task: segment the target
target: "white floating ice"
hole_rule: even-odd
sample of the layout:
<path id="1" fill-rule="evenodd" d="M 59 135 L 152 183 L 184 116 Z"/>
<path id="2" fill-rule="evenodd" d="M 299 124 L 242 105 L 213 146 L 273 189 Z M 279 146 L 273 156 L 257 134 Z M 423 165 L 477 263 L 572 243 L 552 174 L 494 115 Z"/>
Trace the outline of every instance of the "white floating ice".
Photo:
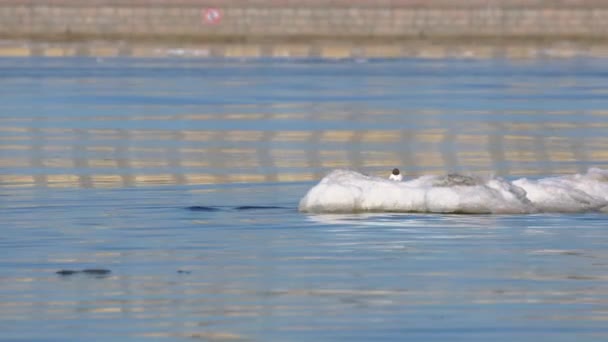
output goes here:
<path id="1" fill-rule="evenodd" d="M 327 175 L 301 199 L 298 210 L 305 212 L 424 212 L 447 213 L 494 213 L 498 214 L 548 212 L 579 212 L 599 210 L 608 205 L 608 171 L 597 169 L 590 169 L 587 174 L 548 178 L 536 180 L 520 179 L 512 182 L 499 178 L 491 178 L 485 179 L 459 175 L 435 176 L 424 176 L 404 182 L 396 182 L 382 178 L 364 175 L 357 172 L 345 170 L 336 170 Z"/>

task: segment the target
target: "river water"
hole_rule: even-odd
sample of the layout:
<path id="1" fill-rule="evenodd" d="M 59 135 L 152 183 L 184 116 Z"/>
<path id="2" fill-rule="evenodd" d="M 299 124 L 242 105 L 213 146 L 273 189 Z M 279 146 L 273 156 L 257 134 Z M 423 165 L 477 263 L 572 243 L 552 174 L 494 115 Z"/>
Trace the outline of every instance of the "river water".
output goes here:
<path id="1" fill-rule="evenodd" d="M 161 339 L 222 341 L 401 340 L 594 341 L 608 339 L 608 256 L 606 252 L 608 219 L 605 213 L 494 215 L 401 214 L 392 213 L 320 215 L 298 213 L 298 200 L 328 171 L 341 167 L 386 177 L 393 167 L 401 167 L 407 178 L 454 171 L 498 175 L 508 179 L 582 173 L 590 167 L 608 168 L 608 82 L 608 63 L 594 59 L 542 60 L 250 60 L 34 58 L 0 59 L 0 290 L 0 340 L 88 341 Z"/>

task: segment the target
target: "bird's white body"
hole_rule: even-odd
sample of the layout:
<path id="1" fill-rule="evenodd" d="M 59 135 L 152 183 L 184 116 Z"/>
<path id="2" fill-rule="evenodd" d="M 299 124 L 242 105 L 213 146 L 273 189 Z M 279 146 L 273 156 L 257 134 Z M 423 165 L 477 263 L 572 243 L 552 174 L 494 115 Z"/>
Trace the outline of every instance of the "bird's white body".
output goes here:
<path id="1" fill-rule="evenodd" d="M 389 177 L 390 180 L 397 181 L 402 181 L 403 177 L 402 178 L 402 174 L 396 174 L 398 175 L 393 174 L 392 173 Z"/>

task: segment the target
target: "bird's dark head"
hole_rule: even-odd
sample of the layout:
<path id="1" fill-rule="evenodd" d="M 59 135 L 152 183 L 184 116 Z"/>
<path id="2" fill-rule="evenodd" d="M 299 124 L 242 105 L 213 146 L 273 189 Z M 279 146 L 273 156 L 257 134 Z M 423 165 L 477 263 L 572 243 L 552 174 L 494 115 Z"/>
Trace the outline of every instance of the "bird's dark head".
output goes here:
<path id="1" fill-rule="evenodd" d="M 399 169 L 395 168 L 394 168 L 392 172 L 393 175 L 399 175 L 400 173 Z"/>

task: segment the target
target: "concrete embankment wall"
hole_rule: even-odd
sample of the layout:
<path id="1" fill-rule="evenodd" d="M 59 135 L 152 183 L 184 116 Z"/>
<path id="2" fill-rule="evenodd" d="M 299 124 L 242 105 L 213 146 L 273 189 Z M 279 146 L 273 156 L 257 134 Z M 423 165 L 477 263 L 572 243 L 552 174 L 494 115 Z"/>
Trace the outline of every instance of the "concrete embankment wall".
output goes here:
<path id="1" fill-rule="evenodd" d="M 62 0 L 0 0 L 0 39 L 43 42 L 56 42 L 127 41 L 129 46 L 145 43 L 149 44 L 213 46 L 208 54 L 230 55 L 225 46 L 247 46 L 239 49 L 245 54 L 262 55 L 323 55 L 328 47 L 343 47 L 339 55 L 375 54 L 384 55 L 408 55 L 407 47 L 469 45 L 503 46 L 511 44 L 543 45 L 567 42 L 588 47 L 608 44 L 608 1 L 601 0 L 322 0 Z M 61 46 L 66 54 L 79 48 Z M 124 48 L 122 54 L 132 51 Z"/>

